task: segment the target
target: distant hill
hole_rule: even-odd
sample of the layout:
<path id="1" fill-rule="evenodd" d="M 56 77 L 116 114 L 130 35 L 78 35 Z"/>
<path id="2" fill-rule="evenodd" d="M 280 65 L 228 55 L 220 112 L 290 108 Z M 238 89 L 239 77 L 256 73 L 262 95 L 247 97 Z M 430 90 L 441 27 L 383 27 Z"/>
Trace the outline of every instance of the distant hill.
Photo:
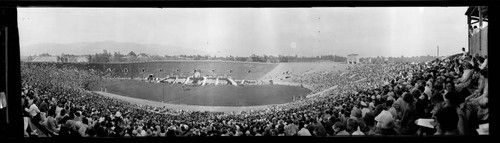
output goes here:
<path id="1" fill-rule="evenodd" d="M 197 54 L 204 55 L 208 53 L 202 50 L 196 49 L 192 49 L 174 46 L 167 45 L 151 44 L 142 44 L 127 42 L 101 41 L 103 42 L 86 42 L 66 44 L 50 43 L 43 43 L 31 45 L 21 46 L 20 52 L 22 56 L 35 55 L 44 53 L 48 53 L 52 55 L 61 55 L 61 53 L 68 54 L 79 55 L 101 53 L 105 50 L 112 53 L 115 52 L 119 52 L 122 54 L 127 54 L 131 51 L 133 51 L 137 54 L 141 53 L 145 53 L 149 55 L 158 55 L 162 56 L 167 55 L 178 55 L 182 54 L 189 55 L 193 55 Z"/>

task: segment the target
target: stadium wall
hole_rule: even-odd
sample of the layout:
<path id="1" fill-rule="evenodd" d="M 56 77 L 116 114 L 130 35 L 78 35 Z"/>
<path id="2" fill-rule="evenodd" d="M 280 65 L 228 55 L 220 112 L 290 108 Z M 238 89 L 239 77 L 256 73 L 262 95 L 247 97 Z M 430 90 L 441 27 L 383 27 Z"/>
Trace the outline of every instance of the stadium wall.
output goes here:
<path id="1" fill-rule="evenodd" d="M 101 72 L 108 73 L 115 77 L 123 77 L 128 78 L 132 77 L 137 78 L 146 78 L 149 74 L 153 74 L 157 77 L 165 77 L 168 75 L 184 75 L 182 76 L 194 75 L 194 70 L 197 69 L 201 70 L 201 75 L 203 76 L 207 75 L 214 76 L 222 76 L 226 75 L 231 77 L 236 80 L 246 79 L 249 80 L 257 80 L 275 68 L 279 64 L 271 63 L 236 62 L 220 61 L 158 61 L 154 62 L 147 62 L 125 63 L 54 63 L 58 68 L 69 67 L 75 67 L 79 69 L 87 69 L 85 70 L 93 69 Z M 215 73 L 211 71 L 215 69 Z"/>

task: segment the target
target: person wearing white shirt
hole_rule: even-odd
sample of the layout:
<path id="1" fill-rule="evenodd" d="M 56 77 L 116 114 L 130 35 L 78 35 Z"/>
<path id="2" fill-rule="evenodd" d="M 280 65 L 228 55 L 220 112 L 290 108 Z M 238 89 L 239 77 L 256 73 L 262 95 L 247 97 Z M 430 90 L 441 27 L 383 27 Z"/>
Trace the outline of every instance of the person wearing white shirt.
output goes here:
<path id="1" fill-rule="evenodd" d="M 60 103 L 58 103 L 55 110 L 56 117 L 55 118 L 61 117 L 60 116 L 61 110 L 63 109 L 62 106 L 62 104 Z"/>
<path id="2" fill-rule="evenodd" d="M 26 108 L 24 109 L 29 115 L 30 116 L 28 120 L 29 126 L 34 127 L 34 123 L 36 123 L 32 121 L 34 121 L 34 116 L 35 118 L 37 114 L 41 112 L 40 111 L 36 105 L 36 104 L 33 103 L 34 99 L 34 97 L 30 96 L 28 96 L 28 107 L 30 108 Z M 38 135 L 34 129 L 32 135 Z"/>
<path id="3" fill-rule="evenodd" d="M 82 121 L 77 121 L 76 125 L 79 127 L 78 131 L 82 137 L 87 137 L 88 135 L 86 133 L 87 128 L 89 128 L 88 122 L 89 123 L 87 118 L 83 118 Z"/>

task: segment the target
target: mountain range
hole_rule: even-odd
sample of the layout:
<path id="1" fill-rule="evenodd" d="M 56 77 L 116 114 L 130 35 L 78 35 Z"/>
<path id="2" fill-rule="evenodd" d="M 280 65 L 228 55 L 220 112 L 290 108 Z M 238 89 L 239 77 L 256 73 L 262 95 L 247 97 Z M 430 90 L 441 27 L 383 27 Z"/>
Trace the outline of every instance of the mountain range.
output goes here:
<path id="1" fill-rule="evenodd" d="M 137 54 L 141 53 L 145 53 L 149 55 L 158 55 L 162 56 L 167 55 L 182 55 L 180 54 L 189 55 L 205 55 L 209 53 L 199 49 L 186 48 L 175 46 L 168 45 L 150 44 L 143 44 L 128 42 L 102 41 L 98 42 L 85 42 L 65 44 L 55 43 L 42 43 L 30 45 L 22 46 L 21 45 L 20 50 L 21 56 L 38 55 L 43 53 L 47 53 L 51 55 L 61 55 L 62 53 L 66 54 L 79 55 L 86 55 L 90 54 L 101 53 L 105 50 L 110 53 L 119 52 L 122 54 L 127 54 L 132 51 Z"/>

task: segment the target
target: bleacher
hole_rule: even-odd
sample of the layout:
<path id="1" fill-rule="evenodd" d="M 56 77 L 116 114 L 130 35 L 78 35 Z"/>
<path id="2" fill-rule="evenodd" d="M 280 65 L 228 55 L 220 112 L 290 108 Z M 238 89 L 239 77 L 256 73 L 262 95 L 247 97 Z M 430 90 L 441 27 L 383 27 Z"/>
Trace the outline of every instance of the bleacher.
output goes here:
<path id="1" fill-rule="evenodd" d="M 124 63 L 54 63 L 58 68 L 65 67 L 76 67 L 79 69 L 93 69 L 102 73 L 109 74 L 113 77 L 138 78 L 144 78 L 151 74 L 155 75 L 157 77 L 165 77 L 169 75 L 177 75 L 186 76 L 194 74 L 194 69 L 199 69 L 202 75 L 226 76 L 230 76 L 234 79 L 246 79 L 255 80 L 260 78 L 275 68 L 279 64 L 261 63 L 238 62 L 216 61 L 159 61 L 157 62 Z"/>

